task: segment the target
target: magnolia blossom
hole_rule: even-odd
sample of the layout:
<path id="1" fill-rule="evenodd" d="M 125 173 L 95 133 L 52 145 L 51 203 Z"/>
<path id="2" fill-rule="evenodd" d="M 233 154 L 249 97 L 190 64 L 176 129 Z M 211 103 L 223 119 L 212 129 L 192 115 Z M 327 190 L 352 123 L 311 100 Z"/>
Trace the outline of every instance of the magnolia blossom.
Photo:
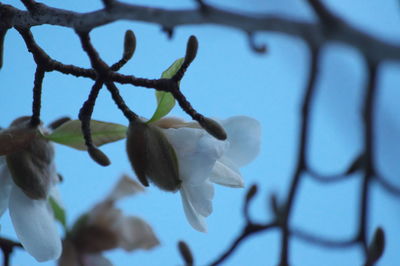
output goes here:
<path id="1" fill-rule="evenodd" d="M 0 157 L 0 217 L 4 212 L 8 208 L 11 219 L 18 238 L 26 251 L 31 254 L 39 262 L 56 259 L 61 255 L 61 240 L 55 224 L 54 217 L 46 198 L 40 199 L 33 199 L 26 195 L 24 191 L 18 186 L 14 182 L 6 163 L 4 156 Z M 58 176 L 55 169 L 54 162 L 48 165 L 48 170 L 51 174 L 52 183 L 48 189 L 48 194 L 51 195 Z"/>
<path id="2" fill-rule="evenodd" d="M 123 215 L 122 211 L 114 206 L 117 201 L 127 196 L 133 195 L 144 191 L 143 187 L 133 180 L 126 176 L 123 176 L 108 196 L 102 201 L 96 205 L 87 213 L 81 216 L 73 227 L 70 233 L 63 242 L 63 253 L 59 261 L 59 266 L 108 266 L 113 264 L 107 258 L 102 255 L 103 251 L 120 248 L 130 252 L 139 249 L 151 249 L 160 243 L 149 224 L 139 217 Z"/>
<path id="3" fill-rule="evenodd" d="M 207 226 L 204 219 L 212 213 L 212 201 L 214 194 L 213 182 L 220 185 L 237 188 L 244 186 L 244 182 L 239 170 L 239 168 L 251 162 L 257 155 L 259 151 L 261 130 L 259 122 L 252 118 L 244 116 L 236 116 L 219 122 L 225 130 L 228 136 L 227 140 L 224 141 L 218 140 L 210 135 L 203 129 L 194 123 L 183 123 L 176 119 L 170 123 L 162 121 L 158 123 L 168 140 L 175 150 L 178 159 L 179 171 L 179 175 L 182 181 L 180 192 L 183 204 L 185 214 L 190 224 L 197 230 L 203 232 L 207 232 Z"/>

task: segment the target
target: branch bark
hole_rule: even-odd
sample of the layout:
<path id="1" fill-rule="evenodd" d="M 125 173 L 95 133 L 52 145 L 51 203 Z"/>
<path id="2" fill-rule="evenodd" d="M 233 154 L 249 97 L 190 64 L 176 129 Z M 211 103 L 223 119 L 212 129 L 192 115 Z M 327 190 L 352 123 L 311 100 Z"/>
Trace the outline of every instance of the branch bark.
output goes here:
<path id="1" fill-rule="evenodd" d="M 121 20 L 141 21 L 149 23 L 158 24 L 163 28 L 170 29 L 184 25 L 199 25 L 210 24 L 231 27 L 248 32 L 276 32 L 300 38 L 319 46 L 330 41 L 342 42 L 355 47 L 359 50 L 369 59 L 374 61 L 389 60 L 400 60 L 400 45 L 392 44 L 373 36 L 354 27 L 343 20 L 335 25 L 335 31 L 327 31 L 323 23 L 316 22 L 312 23 L 294 19 L 289 19 L 274 15 L 238 13 L 207 5 L 207 11 L 205 15 L 201 8 L 178 10 L 171 10 L 160 8 L 150 8 L 146 6 L 136 5 L 114 1 L 111 6 L 94 12 L 80 13 L 50 7 L 36 2 L 30 12 L 17 9 L 11 6 L 0 3 L 0 22 L 11 27 L 29 27 L 47 24 L 72 28 L 78 31 L 89 31 L 94 28 Z"/>

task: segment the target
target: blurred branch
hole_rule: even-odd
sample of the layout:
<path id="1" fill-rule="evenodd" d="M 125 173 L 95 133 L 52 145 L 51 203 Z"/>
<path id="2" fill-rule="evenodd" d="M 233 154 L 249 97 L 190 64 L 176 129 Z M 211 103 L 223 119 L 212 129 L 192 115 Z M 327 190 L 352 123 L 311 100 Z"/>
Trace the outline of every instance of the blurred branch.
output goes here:
<path id="1" fill-rule="evenodd" d="M 0 237 L 0 249 L 2 250 L 3 254 L 3 266 L 9 266 L 10 264 L 10 257 L 12 253 L 14 248 L 22 248 L 22 246 L 20 243 L 4 238 Z"/>
<path id="2" fill-rule="evenodd" d="M 351 178 L 357 176 L 344 173 L 340 174 L 332 175 L 324 175 L 320 174 L 313 170 L 309 168 L 307 170 L 308 175 L 314 180 L 320 183 L 324 183 L 327 184 L 337 182 L 344 180 L 347 180 Z"/>
<path id="3" fill-rule="evenodd" d="M 241 234 L 234 240 L 226 251 L 214 261 L 209 265 L 218 265 L 226 260 L 238 247 L 241 243 L 251 235 L 264 231 L 270 230 L 271 229 L 276 228 L 280 225 L 276 221 L 263 224 L 255 223 L 251 218 L 249 212 L 250 205 L 255 196 L 257 192 L 257 186 L 253 184 L 249 189 L 246 194 L 242 212 L 245 219 L 246 223 L 242 230 Z"/>
<path id="4" fill-rule="evenodd" d="M 310 113 L 310 109 L 316 85 L 316 81 L 319 71 L 318 67 L 319 53 L 319 49 L 311 45 L 310 46 L 310 58 L 309 75 L 304 97 L 302 103 L 300 132 L 299 141 L 299 145 L 297 153 L 297 160 L 295 172 L 293 176 L 284 209 L 282 214 L 280 226 L 281 228 L 281 243 L 280 266 L 284 266 L 289 265 L 288 257 L 289 249 L 289 239 L 290 235 L 289 222 L 295 197 L 299 187 L 302 174 L 307 170 L 306 161 L 306 152 L 308 140 Z"/>
<path id="5" fill-rule="evenodd" d="M 398 187 L 390 183 L 385 177 L 381 175 L 376 173 L 375 176 L 374 180 L 380 185 L 388 192 L 395 196 L 400 196 L 400 187 Z"/>
<path id="6" fill-rule="evenodd" d="M 120 20 L 140 21 L 158 24 L 167 29 L 173 29 L 178 26 L 185 25 L 198 25 L 211 24 L 228 26 L 248 32 L 277 32 L 301 38 L 320 46 L 329 41 L 339 41 L 355 47 L 359 50 L 368 58 L 376 61 L 391 59 L 400 60 L 400 46 L 391 44 L 360 30 L 341 20 L 335 26 L 334 30 L 327 30 L 326 24 L 316 23 L 310 23 L 294 19 L 289 19 L 274 15 L 259 14 L 253 13 L 248 14 L 229 11 L 222 8 L 218 8 L 200 1 L 200 8 L 183 10 L 172 10 L 129 4 L 116 1 L 104 1 L 112 3 L 111 7 L 88 13 L 79 13 L 50 7 L 44 4 L 28 1 L 34 3 L 30 12 L 17 9 L 9 5 L 0 4 L 0 20 L 12 27 L 28 27 L 46 24 L 68 27 L 80 31 L 89 31 L 94 28 Z M 315 5 L 318 1 L 310 1 Z"/>
<path id="7" fill-rule="evenodd" d="M 291 232 L 292 235 L 304 241 L 308 242 L 312 244 L 317 245 L 328 248 L 344 248 L 357 244 L 357 239 L 353 238 L 346 240 L 335 240 L 323 238 L 319 236 L 313 235 L 309 233 L 302 230 L 296 229 L 292 229 Z"/>
<path id="8" fill-rule="evenodd" d="M 238 247 L 243 241 L 243 240 L 248 238 L 249 236 L 259 232 L 268 230 L 273 228 L 277 228 L 278 224 L 273 222 L 272 223 L 262 224 L 248 223 L 244 228 L 239 236 L 233 241 L 228 249 L 217 259 L 211 263 L 209 264 L 213 266 L 214 266 L 218 265 L 227 259 Z"/>
<path id="9" fill-rule="evenodd" d="M 374 162 L 374 141 L 373 118 L 375 107 L 374 100 L 375 102 L 377 87 L 377 63 L 366 59 L 367 67 L 367 76 L 366 89 L 363 110 L 364 134 L 364 146 L 365 152 L 364 174 L 362 184 L 360 199 L 360 206 L 358 240 L 362 246 L 365 254 L 367 257 L 368 247 L 367 239 L 368 233 L 368 218 L 370 195 L 370 184 L 371 178 L 375 175 Z"/>

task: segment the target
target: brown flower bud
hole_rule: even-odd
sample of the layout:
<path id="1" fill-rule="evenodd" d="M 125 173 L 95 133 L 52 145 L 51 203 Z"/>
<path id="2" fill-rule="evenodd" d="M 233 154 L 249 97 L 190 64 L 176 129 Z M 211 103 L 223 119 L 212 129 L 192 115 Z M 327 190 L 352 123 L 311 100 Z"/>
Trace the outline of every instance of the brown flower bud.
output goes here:
<path id="1" fill-rule="evenodd" d="M 198 42 L 196 37 L 192 35 L 189 39 L 187 43 L 187 46 L 185 58 L 185 63 L 186 63 L 190 64 L 195 58 L 197 54 L 198 46 Z"/>
<path id="2" fill-rule="evenodd" d="M 132 57 L 135 51 L 136 47 L 136 39 L 134 34 L 131 30 L 127 30 L 125 34 L 124 43 L 123 59 L 128 60 L 130 60 Z"/>
<path id="3" fill-rule="evenodd" d="M 199 121 L 199 124 L 211 135 L 220 140 L 226 140 L 227 136 L 226 132 L 225 131 L 219 123 L 209 118 L 204 117 L 204 119 Z"/>
<path id="4" fill-rule="evenodd" d="M 148 182 L 147 178 L 160 188 L 167 191 L 177 191 L 180 187 L 181 182 L 179 175 L 178 163 L 174 148 L 172 146 L 168 141 L 160 129 L 150 124 L 147 124 L 139 120 L 135 120 L 130 123 L 127 135 L 127 150 L 128 156 L 134 170 L 140 181 L 144 186 L 148 186 Z"/>
<path id="5" fill-rule="evenodd" d="M 8 168 L 15 183 L 17 185 L 23 190 L 26 195 L 33 199 L 42 199 L 46 198 L 52 181 L 51 176 L 55 171 L 53 164 L 54 152 L 52 144 L 38 134 L 37 134 L 26 147 L 16 152 L 7 155 L 6 158 Z M 30 131 L 36 129 L 31 127 L 30 122 L 30 117 L 22 117 L 17 119 L 11 124 L 10 129 L 18 129 Z"/>
<path id="6" fill-rule="evenodd" d="M 96 162 L 102 166 L 107 166 L 111 164 L 111 162 L 107 156 L 99 149 L 93 146 L 89 146 L 88 148 L 88 152 L 91 158 Z"/>

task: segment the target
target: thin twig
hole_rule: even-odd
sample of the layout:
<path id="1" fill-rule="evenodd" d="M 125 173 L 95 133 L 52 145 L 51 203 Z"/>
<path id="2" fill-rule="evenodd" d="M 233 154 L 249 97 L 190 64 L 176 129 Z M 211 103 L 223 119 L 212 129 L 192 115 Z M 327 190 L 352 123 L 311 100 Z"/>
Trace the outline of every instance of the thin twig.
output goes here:
<path id="1" fill-rule="evenodd" d="M 382 186 L 383 189 L 395 196 L 400 196 L 400 187 L 394 185 L 389 182 L 385 177 L 380 174 L 378 174 L 376 173 L 373 180 L 377 182 L 378 184 Z"/>
<path id="2" fill-rule="evenodd" d="M 317 173 L 316 171 L 308 167 L 307 172 L 309 177 L 318 182 L 324 184 L 328 184 L 336 182 L 339 182 L 344 180 L 348 180 L 352 178 L 353 177 L 358 176 L 354 174 L 348 174 L 344 173 L 331 175 L 325 175 Z"/>
<path id="3" fill-rule="evenodd" d="M 377 89 L 377 63 L 367 60 L 367 76 L 366 91 L 363 109 L 364 133 L 365 165 L 364 163 L 364 174 L 362 182 L 362 188 L 360 198 L 360 206 L 358 240 L 362 246 L 365 256 L 367 256 L 368 248 L 367 235 L 368 237 L 368 219 L 370 188 L 370 182 L 375 173 L 374 166 L 374 142 L 373 119 L 374 111 L 375 109 L 374 102 Z"/>
<path id="4" fill-rule="evenodd" d="M 43 81 L 45 74 L 45 72 L 41 65 L 37 65 L 34 82 L 33 94 L 32 113 L 31 121 L 30 122 L 32 126 L 36 126 L 40 124 L 40 119 L 41 103 L 42 87 Z"/>
<path id="5" fill-rule="evenodd" d="M 311 45 L 310 46 L 310 67 L 308 81 L 302 104 L 299 143 L 297 158 L 296 169 L 291 182 L 290 188 L 284 210 L 280 219 L 282 221 L 281 226 L 281 243 L 280 266 L 284 266 L 289 265 L 288 256 L 289 258 L 289 239 L 290 235 L 289 222 L 294 200 L 299 187 L 301 176 L 306 170 L 306 151 L 308 140 L 309 124 L 311 103 L 313 98 L 317 76 L 318 76 L 318 69 L 319 49 Z"/>
<path id="6" fill-rule="evenodd" d="M 227 250 L 216 260 L 209 264 L 212 266 L 214 266 L 218 265 L 227 259 L 239 246 L 243 241 L 243 240 L 248 238 L 249 236 L 261 231 L 265 231 L 274 228 L 278 227 L 278 223 L 270 223 L 266 224 L 247 224 L 247 225 L 243 230 L 241 234 L 235 239 Z"/>
<path id="7" fill-rule="evenodd" d="M 293 229 L 290 231 L 293 236 L 312 244 L 327 248 L 344 248 L 352 246 L 356 244 L 357 244 L 357 239 L 353 238 L 351 238 L 347 240 L 336 240 L 324 238 L 320 236 L 313 235 L 309 233 L 302 230 L 297 229 Z"/>
<path id="8" fill-rule="evenodd" d="M 97 80 L 94 85 L 93 85 L 87 100 L 84 103 L 79 113 L 79 118 L 81 121 L 81 126 L 82 132 L 84 136 L 86 146 L 89 148 L 89 147 L 93 147 L 92 139 L 91 135 L 90 122 L 94 107 L 95 103 L 103 83 L 101 80 Z"/>

